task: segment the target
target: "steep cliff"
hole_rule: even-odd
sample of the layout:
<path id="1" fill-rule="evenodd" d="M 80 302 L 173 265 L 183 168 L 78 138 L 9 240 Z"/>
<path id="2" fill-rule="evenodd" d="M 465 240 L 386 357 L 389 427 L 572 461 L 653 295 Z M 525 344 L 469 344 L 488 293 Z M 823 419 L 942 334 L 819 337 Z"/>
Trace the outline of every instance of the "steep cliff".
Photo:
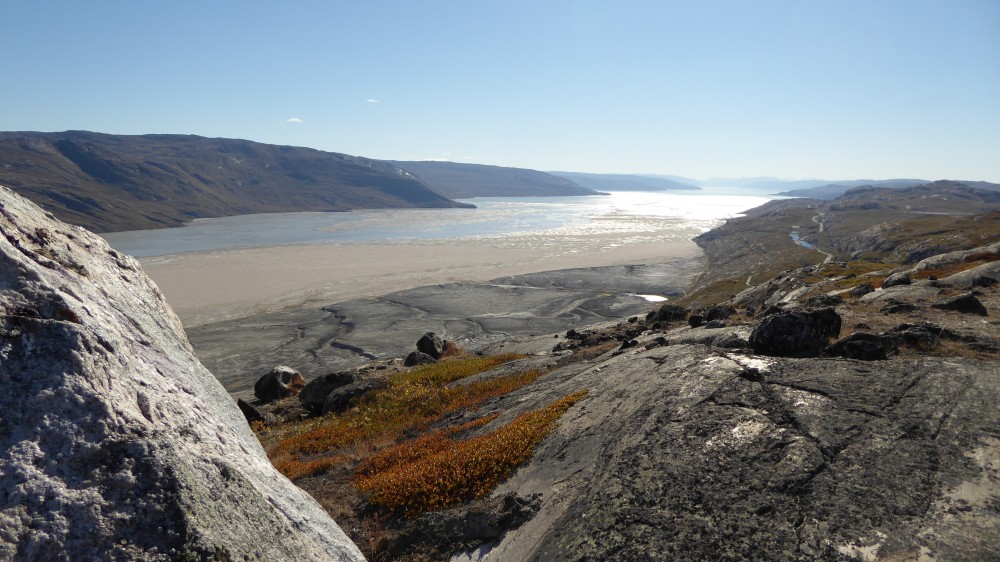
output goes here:
<path id="1" fill-rule="evenodd" d="M 274 470 L 232 399 L 194 356 L 179 322 L 153 283 L 142 272 L 136 261 L 111 249 L 102 239 L 80 228 L 68 226 L 6 188 L 0 187 L 0 381 L 4 389 L 0 410 L 0 559 L 39 560 L 245 560 L 360 560 L 360 552 L 316 502 Z"/>

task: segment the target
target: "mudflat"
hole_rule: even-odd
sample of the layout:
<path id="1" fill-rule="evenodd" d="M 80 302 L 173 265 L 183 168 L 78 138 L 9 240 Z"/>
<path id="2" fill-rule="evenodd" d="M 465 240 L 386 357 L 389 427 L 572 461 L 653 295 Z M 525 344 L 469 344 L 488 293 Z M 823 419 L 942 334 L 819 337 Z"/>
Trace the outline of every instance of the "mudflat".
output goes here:
<path id="1" fill-rule="evenodd" d="M 297 308 L 316 308 L 336 303 L 377 296 L 418 287 L 447 283 L 477 283 L 503 277 L 563 269 L 663 263 L 681 258 L 699 258 L 702 252 L 692 241 L 672 239 L 656 242 L 634 243 L 614 233 L 571 240 L 523 240 L 520 244 L 486 239 L 437 241 L 433 240 L 396 244 L 348 243 L 255 248 L 182 254 L 141 259 L 143 268 L 155 281 L 187 328 Z"/>
<path id="2" fill-rule="evenodd" d="M 436 240 L 397 244 L 324 244 L 230 250 L 146 258 L 141 262 L 181 318 L 199 358 L 235 396 L 250 397 L 255 380 L 279 363 L 294 367 L 308 377 L 351 367 L 374 359 L 404 356 L 423 332 L 433 331 L 470 349 L 512 336 L 550 333 L 645 312 L 655 306 L 640 295 L 678 296 L 702 267 L 701 250 L 691 241 L 666 238 L 659 242 L 641 242 L 611 233 L 573 239 L 532 236 L 497 239 Z"/>

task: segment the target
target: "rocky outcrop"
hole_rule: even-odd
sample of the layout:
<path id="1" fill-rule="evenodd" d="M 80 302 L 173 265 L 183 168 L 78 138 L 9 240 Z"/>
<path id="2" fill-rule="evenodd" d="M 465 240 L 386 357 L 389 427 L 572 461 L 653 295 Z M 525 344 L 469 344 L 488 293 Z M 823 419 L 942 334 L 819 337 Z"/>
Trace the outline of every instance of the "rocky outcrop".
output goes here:
<path id="1" fill-rule="evenodd" d="M 234 401 L 195 357 L 178 320 L 135 260 L 117 253 L 94 234 L 58 222 L 26 200 L 0 186 L 0 380 L 5 390 L 0 400 L 0 560 L 361 560 L 360 552 L 316 502 L 273 469 Z"/>
<path id="2" fill-rule="evenodd" d="M 990 245 L 944 253 L 940 253 L 922 260 L 915 264 L 910 271 L 915 272 L 938 269 L 955 264 L 964 262 L 970 258 L 979 255 L 1000 253 L 1000 243 L 995 243 Z"/>
<path id="3" fill-rule="evenodd" d="M 945 277 L 940 280 L 941 285 L 953 287 L 959 289 L 970 289 L 978 287 L 992 287 L 1000 283 L 1000 260 L 989 262 L 955 274 Z"/>
<path id="4" fill-rule="evenodd" d="M 543 494 L 541 506 L 536 516 L 493 544 L 465 555 L 472 560 L 805 560 L 906 559 L 919 556 L 929 560 L 988 559 L 999 550 L 1000 446 L 995 427 L 1000 427 L 1000 371 L 994 363 L 958 358 L 891 359 L 874 362 L 840 359 L 760 358 L 694 344 L 634 349 L 594 363 L 582 372 L 563 368 L 484 409 L 483 413 L 500 412 L 499 423 L 584 387 L 589 395 L 563 416 L 557 429 L 494 496 Z"/>
<path id="5" fill-rule="evenodd" d="M 842 320 L 832 308 L 826 308 L 806 313 L 794 312 L 773 314 L 764 318 L 751 333 L 748 342 L 755 353 L 765 355 L 787 357 L 817 357 L 830 339 L 839 336 Z"/>
<path id="6" fill-rule="evenodd" d="M 877 290 L 864 295 L 859 299 L 864 302 L 892 301 L 922 304 L 929 300 L 938 296 L 940 289 L 927 283 L 922 284 L 899 285 L 885 289 Z"/>

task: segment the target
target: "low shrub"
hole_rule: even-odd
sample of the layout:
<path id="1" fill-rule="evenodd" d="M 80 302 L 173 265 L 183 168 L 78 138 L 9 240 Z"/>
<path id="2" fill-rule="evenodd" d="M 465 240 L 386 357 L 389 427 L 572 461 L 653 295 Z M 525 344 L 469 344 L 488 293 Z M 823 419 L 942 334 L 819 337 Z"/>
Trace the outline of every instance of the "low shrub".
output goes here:
<path id="1" fill-rule="evenodd" d="M 390 377 L 388 387 L 374 392 L 344 414 L 302 422 L 285 429 L 273 445 L 267 447 L 269 456 L 276 467 L 291 479 L 320 472 L 339 462 L 338 452 L 348 447 L 373 450 L 378 448 L 375 443 L 393 443 L 408 431 L 423 430 L 446 414 L 464 408 L 473 408 L 491 398 L 508 393 L 537 379 L 545 371 L 533 370 L 460 385 L 448 386 L 453 382 L 522 357 L 514 354 L 437 363 Z"/>
<path id="2" fill-rule="evenodd" d="M 530 458 L 536 445 L 550 432 L 561 415 L 588 393 L 585 389 L 558 400 L 543 408 L 522 414 L 510 423 L 488 434 L 461 441 L 452 441 L 446 432 L 438 432 L 408 441 L 375 455 L 356 469 L 355 480 L 358 488 L 370 494 L 369 501 L 395 514 L 411 517 L 427 512 L 451 507 L 486 495 L 512 474 L 515 469 Z"/>

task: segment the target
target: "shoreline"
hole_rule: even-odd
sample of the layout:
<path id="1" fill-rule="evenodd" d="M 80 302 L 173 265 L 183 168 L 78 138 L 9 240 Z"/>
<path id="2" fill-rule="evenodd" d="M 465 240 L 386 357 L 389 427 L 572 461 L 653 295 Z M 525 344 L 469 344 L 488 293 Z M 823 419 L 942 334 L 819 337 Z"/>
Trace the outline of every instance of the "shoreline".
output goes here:
<path id="1" fill-rule="evenodd" d="M 693 241 L 678 239 L 676 235 L 663 240 L 636 242 L 627 235 L 604 234 L 599 236 L 557 237 L 534 236 L 413 241 L 405 243 L 343 243 L 276 246 L 177 254 L 139 259 L 145 272 L 155 281 L 186 328 L 263 315 L 298 308 L 318 308 L 338 303 L 376 297 L 409 289 L 444 284 L 483 283 L 497 278 L 562 270 L 663 263 L 679 259 L 701 259 L 704 253 Z"/>

